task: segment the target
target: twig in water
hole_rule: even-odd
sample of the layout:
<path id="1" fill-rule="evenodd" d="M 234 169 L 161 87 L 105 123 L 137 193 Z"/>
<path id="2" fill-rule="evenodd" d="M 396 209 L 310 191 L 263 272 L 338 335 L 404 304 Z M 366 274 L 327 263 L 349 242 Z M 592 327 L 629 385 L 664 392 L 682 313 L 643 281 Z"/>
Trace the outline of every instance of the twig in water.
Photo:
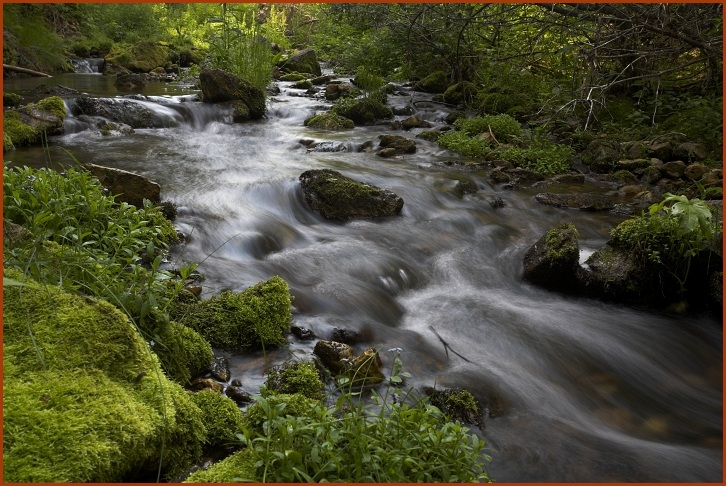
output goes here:
<path id="1" fill-rule="evenodd" d="M 434 333 L 444 346 L 446 354 L 448 360 L 449 356 L 448 351 L 451 350 L 451 352 L 461 358 L 465 361 L 473 364 L 473 362 L 463 356 L 452 349 L 450 345 L 446 342 L 432 326 L 429 326 L 429 329 Z"/>

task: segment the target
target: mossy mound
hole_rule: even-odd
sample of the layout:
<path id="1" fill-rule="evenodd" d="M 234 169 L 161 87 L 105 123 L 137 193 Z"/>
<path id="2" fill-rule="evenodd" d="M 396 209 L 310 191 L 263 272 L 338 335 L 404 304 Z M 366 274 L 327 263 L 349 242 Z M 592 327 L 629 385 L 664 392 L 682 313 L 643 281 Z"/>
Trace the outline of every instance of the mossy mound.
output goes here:
<path id="1" fill-rule="evenodd" d="M 269 373 L 266 382 L 267 389 L 273 391 L 286 394 L 298 393 L 303 395 L 308 398 L 320 400 L 324 397 L 324 384 L 321 379 L 315 364 L 311 362 L 291 362 L 278 367 L 273 368 Z"/>
<path id="2" fill-rule="evenodd" d="M 321 114 L 315 115 L 305 120 L 304 125 L 310 128 L 325 130 L 335 130 L 350 129 L 354 128 L 354 122 L 346 117 L 333 113 L 325 113 Z"/>
<path id="3" fill-rule="evenodd" d="M 297 52 L 287 59 L 278 63 L 278 67 L 285 73 L 307 73 L 315 76 L 319 76 L 323 73 L 314 50 L 308 48 Z"/>
<path id="4" fill-rule="evenodd" d="M 6 282 L 3 302 L 4 386 L 4 480 L 12 482 L 112 482 L 156 475 L 158 467 L 165 474 L 173 474 L 185 469 L 201 456 L 201 444 L 206 435 L 199 408 L 194 405 L 180 386 L 168 380 L 161 370 L 158 360 L 124 314 L 108 303 L 72 295 L 52 286 L 44 286 L 23 278 L 21 272 L 6 270 L 4 276 Z"/>
<path id="5" fill-rule="evenodd" d="M 430 93 L 443 93 L 449 85 L 448 77 L 444 71 L 435 71 L 416 83 L 415 82 L 414 88 L 415 90 Z"/>
<path id="6" fill-rule="evenodd" d="M 250 449 L 245 449 L 235 453 L 221 461 L 204 470 L 194 472 L 183 482 L 187 483 L 231 483 L 256 480 L 256 465 L 258 458 L 255 452 Z"/>
<path id="7" fill-rule="evenodd" d="M 229 398 L 216 392 L 210 391 L 201 391 L 190 395 L 191 399 L 199 408 L 202 412 L 203 420 L 207 433 L 206 445 L 209 447 L 222 447 L 238 441 L 235 435 L 241 428 L 243 421 L 243 416 L 237 405 Z"/>
<path id="8" fill-rule="evenodd" d="M 337 102 L 332 109 L 332 113 L 342 116 L 351 120 L 356 124 L 361 125 L 365 125 L 372 124 L 381 119 L 388 119 L 393 118 L 393 112 L 379 100 L 372 97 L 364 97 L 362 98 L 345 98 Z"/>
<path id="9" fill-rule="evenodd" d="M 443 94 L 443 98 L 446 103 L 457 106 L 462 105 L 472 105 L 477 96 L 478 92 L 476 85 L 470 82 L 461 82 L 448 87 Z"/>
<path id="10" fill-rule="evenodd" d="M 172 320 L 168 326 L 164 326 L 160 331 L 159 342 L 155 344 L 153 348 L 160 360 L 163 368 L 168 377 L 180 384 L 187 384 L 189 380 L 207 369 L 214 358 L 213 352 L 209 343 L 196 331 Z"/>
<path id="11" fill-rule="evenodd" d="M 121 66 L 133 72 L 140 73 L 148 73 L 158 67 L 166 67 L 169 63 L 169 51 L 167 47 L 151 42 L 140 42 L 130 48 L 116 48 L 104 58 L 107 63 Z"/>
<path id="12" fill-rule="evenodd" d="M 579 267 L 579 256 L 578 233 L 573 223 L 564 223 L 550 230 L 535 243 L 526 253 L 524 257 L 524 267 L 523 278 L 531 282 L 551 289 L 564 290 L 571 290 L 577 287 L 576 273 Z"/>
<path id="13" fill-rule="evenodd" d="M 290 328 L 291 318 L 291 299 L 288 285 L 282 278 L 275 276 L 265 282 L 261 282 L 239 293 L 226 291 L 206 301 L 186 302 L 179 302 L 171 312 L 172 316 L 180 322 L 198 331 L 212 346 L 233 351 L 264 349 L 280 346 L 286 343 L 286 334 Z"/>

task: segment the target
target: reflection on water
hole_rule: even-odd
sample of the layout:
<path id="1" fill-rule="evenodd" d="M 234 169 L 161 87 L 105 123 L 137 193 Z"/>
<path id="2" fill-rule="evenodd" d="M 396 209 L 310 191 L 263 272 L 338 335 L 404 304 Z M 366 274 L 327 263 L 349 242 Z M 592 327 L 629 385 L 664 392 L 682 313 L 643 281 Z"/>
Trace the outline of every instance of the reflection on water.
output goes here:
<path id="1" fill-rule="evenodd" d="M 326 338 L 335 327 L 362 331 L 370 340 L 356 347 L 403 348 L 403 363 L 414 375 L 411 385 L 461 386 L 470 389 L 493 413 L 480 433 L 489 445 L 491 476 L 500 482 L 533 481 L 681 481 L 694 482 L 721 481 L 722 462 L 722 334 L 720 324 L 707 315 L 684 318 L 585 299 L 568 298 L 525 284 L 520 278 L 522 255 L 545 231 L 564 221 L 575 222 L 585 248 L 594 249 L 606 241 L 609 230 L 623 218 L 610 214 L 566 210 L 538 205 L 531 191 L 510 192 L 490 185 L 485 174 L 442 164 L 458 158 L 419 138 L 417 153 L 389 159 L 349 150 L 343 153 L 309 152 L 300 140 L 339 141 L 355 148 L 391 130 L 383 125 L 336 133 L 307 130 L 302 120 L 325 107 L 323 100 L 301 97 L 282 82 L 283 93 L 269 100 L 267 120 L 239 125 L 225 124 L 192 104 L 178 127 L 140 130 L 131 135 L 105 137 L 90 130 L 55 138 L 48 153 L 33 148 L 8 154 L 15 164 L 75 163 L 59 147 L 67 148 L 77 160 L 135 171 L 161 183 L 162 197 L 179 205 L 178 228 L 189 237 L 172 258 L 201 263 L 206 296 L 227 289 L 239 290 L 277 274 L 286 279 L 292 288 L 295 324 Z M 377 221 L 328 222 L 307 209 L 297 179 L 304 170 L 330 167 L 352 178 L 392 190 L 406 201 L 401 216 Z M 265 367 L 291 358 L 305 359 L 314 343 L 291 339 L 290 347 L 266 355 L 232 356 L 233 374 L 251 390 L 263 383 Z M 426 106 L 425 119 L 440 126 L 447 113 L 435 104 L 412 103 L 422 95 L 405 92 L 389 97 L 394 105 Z M 105 77 L 85 74 L 75 86 L 68 80 L 53 80 L 97 95 L 115 96 Z M 473 179 L 481 191 L 462 197 L 453 191 L 453 181 L 464 175 Z M 487 200 L 492 194 L 501 198 L 506 206 L 494 210 Z M 27 89 L 11 80 L 6 89 Z M 444 339 L 455 353 L 447 353 L 439 339 Z M 384 365 L 390 367 L 391 357 L 383 353 Z M 155 87 L 145 94 L 164 95 Z M 397 133 L 413 138 L 417 131 Z"/>

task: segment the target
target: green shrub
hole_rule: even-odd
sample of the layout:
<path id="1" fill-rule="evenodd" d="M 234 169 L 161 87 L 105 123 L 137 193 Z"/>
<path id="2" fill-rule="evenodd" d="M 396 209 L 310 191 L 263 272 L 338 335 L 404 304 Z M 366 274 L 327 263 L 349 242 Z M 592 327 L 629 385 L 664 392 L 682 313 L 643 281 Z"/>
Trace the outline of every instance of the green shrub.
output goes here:
<path id="1" fill-rule="evenodd" d="M 202 421 L 206 430 L 206 439 L 205 444 L 209 447 L 227 446 L 234 443 L 238 443 L 236 433 L 243 424 L 243 416 L 237 405 L 229 398 L 215 391 L 201 391 L 190 395 L 191 400 L 202 412 Z"/>
<path id="2" fill-rule="evenodd" d="M 308 398 L 320 400 L 324 397 L 324 385 L 314 363 L 310 362 L 291 362 L 275 368 L 271 369 L 266 380 L 266 386 L 268 390 L 285 394 L 300 394 Z"/>
<path id="3" fill-rule="evenodd" d="M 239 293 L 226 291 L 208 300 L 188 303 L 177 302 L 171 312 L 172 317 L 182 323 L 196 330 L 215 347 L 230 350 L 247 350 L 264 349 L 280 346 L 286 343 L 285 333 L 289 331 L 291 319 L 291 300 L 287 283 L 280 277 L 275 276 L 264 282 L 259 283 Z"/>

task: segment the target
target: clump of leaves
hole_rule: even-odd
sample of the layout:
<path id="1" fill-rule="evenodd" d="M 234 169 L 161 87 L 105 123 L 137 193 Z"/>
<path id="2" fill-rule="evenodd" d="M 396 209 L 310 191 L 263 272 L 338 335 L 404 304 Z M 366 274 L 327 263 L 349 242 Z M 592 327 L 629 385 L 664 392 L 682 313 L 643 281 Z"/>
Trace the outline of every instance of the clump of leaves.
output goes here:
<path id="1" fill-rule="evenodd" d="M 499 143 L 510 143 L 522 137 L 522 130 L 518 121 L 509 115 L 503 114 L 491 115 L 479 116 L 471 118 L 458 118 L 454 123 L 455 129 L 460 131 L 471 137 L 484 133 L 488 133 L 493 135 Z"/>
<path id="2" fill-rule="evenodd" d="M 613 243 L 636 253 L 644 262 L 666 268 L 670 274 L 679 281 L 681 295 L 686 292 L 685 284 L 689 274 L 692 259 L 707 248 L 711 243 L 715 234 L 722 230 L 722 222 L 712 220 L 711 209 L 705 201 L 699 198 L 690 199 L 685 196 L 667 193 L 661 202 L 650 206 L 648 213 L 622 222 L 611 233 Z M 720 191 L 720 188 L 713 188 L 703 192 Z"/>

